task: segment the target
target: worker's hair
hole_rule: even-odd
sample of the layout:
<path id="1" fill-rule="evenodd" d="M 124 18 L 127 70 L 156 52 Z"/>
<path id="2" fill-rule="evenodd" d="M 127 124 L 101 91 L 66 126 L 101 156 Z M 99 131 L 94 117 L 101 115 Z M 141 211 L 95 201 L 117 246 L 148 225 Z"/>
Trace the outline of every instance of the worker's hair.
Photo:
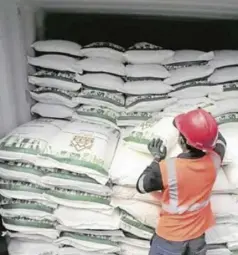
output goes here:
<path id="1" fill-rule="evenodd" d="M 187 141 L 185 137 L 180 133 L 181 141 L 181 142 L 186 149 L 191 152 L 196 152 L 194 153 L 198 152 L 202 151 L 196 148 L 191 146 L 192 145 L 187 144 Z"/>

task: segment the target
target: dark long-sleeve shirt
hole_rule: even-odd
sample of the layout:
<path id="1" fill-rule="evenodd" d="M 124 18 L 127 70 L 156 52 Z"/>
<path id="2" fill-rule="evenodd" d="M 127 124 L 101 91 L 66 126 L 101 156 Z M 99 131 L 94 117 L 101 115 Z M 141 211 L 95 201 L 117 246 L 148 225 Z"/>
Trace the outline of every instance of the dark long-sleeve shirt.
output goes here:
<path id="1" fill-rule="evenodd" d="M 164 189 L 163 185 L 162 176 L 159 163 L 155 158 L 152 163 L 147 167 L 138 179 L 136 188 L 139 193 L 147 193 L 155 191 L 161 191 Z M 225 155 L 226 147 L 226 141 L 224 137 L 219 132 L 218 138 L 214 151 L 220 156 L 222 161 L 223 161 Z M 184 158 L 191 159 L 200 158 L 204 156 L 206 152 L 200 151 L 195 151 L 197 152 L 190 151 L 192 152 L 182 153 L 178 155 L 178 158 Z"/>

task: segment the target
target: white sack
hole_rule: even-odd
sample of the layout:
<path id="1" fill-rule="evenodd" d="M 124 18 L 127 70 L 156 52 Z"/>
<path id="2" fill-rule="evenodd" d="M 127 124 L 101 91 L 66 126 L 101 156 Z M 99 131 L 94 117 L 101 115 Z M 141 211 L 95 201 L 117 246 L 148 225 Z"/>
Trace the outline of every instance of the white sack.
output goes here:
<path id="1" fill-rule="evenodd" d="M 59 89 L 71 91 L 77 91 L 81 89 L 82 85 L 81 83 L 68 80 L 60 79 L 62 78 L 57 79 L 54 77 L 44 77 L 38 76 L 40 77 L 34 76 L 28 76 L 28 82 L 31 84 L 36 85 L 42 87 L 47 87 Z"/>
<path id="2" fill-rule="evenodd" d="M 124 55 L 125 49 L 122 47 L 113 43 L 107 42 L 95 42 L 84 46 L 81 50 L 82 55 L 88 57 L 101 57 L 109 59 L 116 60 L 121 62 L 125 62 L 125 58 Z"/>
<path id="3" fill-rule="evenodd" d="M 237 241 L 238 239 L 238 226 L 236 225 L 224 224 L 220 224 L 214 226 L 206 232 L 206 240 L 207 244 L 223 244 L 229 242 Z"/>
<path id="4" fill-rule="evenodd" d="M 174 127 L 173 122 L 174 117 L 163 117 L 159 116 L 148 120 L 137 127 L 131 132 L 131 134 L 124 138 L 124 140 L 129 147 L 137 151 L 139 151 L 145 153 L 149 153 L 147 146 L 150 141 L 155 138 L 159 138 L 163 140 L 164 143 L 167 148 L 168 152 L 171 150 L 176 143 L 178 138 L 178 130 Z"/>
<path id="5" fill-rule="evenodd" d="M 151 64 L 146 64 L 134 65 L 128 64 L 130 65 L 126 65 L 125 69 L 126 75 L 127 77 L 140 78 L 157 78 L 164 79 L 170 76 L 170 74 L 166 69 L 166 68 L 161 65 Z"/>
<path id="6" fill-rule="evenodd" d="M 171 50 L 164 50 L 157 46 L 149 43 L 143 42 L 139 42 L 141 43 L 137 43 L 129 48 L 125 53 L 125 56 L 128 63 L 137 64 L 159 64 L 163 62 L 166 59 L 172 56 L 173 56 L 174 52 Z"/>
<path id="7" fill-rule="evenodd" d="M 82 69 L 77 65 L 77 60 L 74 58 L 66 56 L 60 55 L 46 54 L 48 55 L 44 55 L 37 57 L 28 57 L 28 63 L 33 66 L 39 67 L 56 70 L 73 72 L 74 73 L 82 73 Z"/>
<path id="8" fill-rule="evenodd" d="M 125 186 L 135 187 L 138 179 L 140 175 L 147 166 L 151 164 L 153 158 L 152 156 L 148 154 L 144 154 L 133 150 L 129 148 L 121 141 L 119 145 L 109 171 L 110 178 L 112 179 L 112 182 L 118 185 Z M 127 162 L 124 165 L 123 162 Z"/>
<path id="9" fill-rule="evenodd" d="M 216 70 L 215 71 L 208 79 L 208 81 L 214 84 L 224 83 L 226 82 L 237 81 L 238 79 L 238 67 L 228 67 L 224 68 Z"/>
<path id="10" fill-rule="evenodd" d="M 174 105 L 177 100 L 178 99 L 170 97 L 166 94 L 163 94 L 159 95 L 146 95 L 128 96 L 126 97 L 126 101 L 125 103 L 127 112 L 158 112 L 171 105 Z"/>
<path id="11" fill-rule="evenodd" d="M 44 104 L 63 105 L 69 107 L 69 108 L 73 108 L 77 106 L 79 104 L 78 101 L 79 92 L 68 91 L 57 89 L 51 88 L 47 88 L 39 87 L 41 88 L 34 89 L 34 90 L 30 92 L 32 98 L 37 101 Z"/>
<path id="12" fill-rule="evenodd" d="M 140 80 L 136 81 L 126 81 L 124 84 L 122 91 L 123 93 L 131 95 L 139 95 L 158 94 L 164 94 L 169 92 L 173 90 L 173 89 L 170 85 L 166 84 L 162 81 L 158 80 Z"/>
<path id="13" fill-rule="evenodd" d="M 187 67 L 175 70 L 172 70 L 170 71 L 171 75 L 169 78 L 165 79 L 165 83 L 169 85 L 175 85 L 184 82 L 199 79 L 205 78 L 209 76 L 213 73 L 214 69 L 212 67 L 208 66 L 193 66 L 191 67 Z"/>
<path id="14" fill-rule="evenodd" d="M 238 82 L 234 81 L 232 82 L 223 83 L 222 85 L 218 86 L 216 86 L 216 90 L 214 93 L 214 91 L 209 93 L 208 96 L 211 99 L 217 101 L 221 100 L 238 98 Z"/>
<path id="15" fill-rule="evenodd" d="M 122 211 L 122 216 L 120 225 L 120 229 L 121 229 L 126 232 L 143 239 L 150 240 L 151 240 L 152 237 L 154 233 L 154 228 L 151 228 L 143 224 L 127 213 L 128 212 Z"/>
<path id="16" fill-rule="evenodd" d="M 89 120 L 90 122 L 97 123 L 105 125 L 115 127 L 113 128 L 117 128 L 117 119 L 119 118 L 120 114 L 112 109 L 106 108 L 107 107 L 93 106 L 87 105 L 83 105 L 79 107 L 78 107 L 76 111 L 73 115 L 73 118 L 79 120 Z"/>
<path id="17" fill-rule="evenodd" d="M 68 207 L 60 206 L 59 207 L 59 208 L 55 210 L 54 215 L 59 223 L 67 227 L 69 227 L 75 229 L 85 229 L 102 230 L 100 229 L 109 230 L 114 230 L 119 229 L 120 221 L 120 215 L 118 211 L 119 210 L 115 210 L 110 214 L 104 214 L 100 212 L 93 211 L 82 209 L 77 209 Z"/>
<path id="18" fill-rule="evenodd" d="M 92 210 L 97 211 L 105 211 L 105 213 L 110 212 L 112 211 L 112 207 L 110 205 L 110 198 L 105 196 L 101 196 L 93 194 L 74 190 L 58 188 L 53 188 L 45 191 L 44 196 L 48 201 L 61 205 L 68 207 L 84 209 Z"/>
<path id="19" fill-rule="evenodd" d="M 206 52 L 195 50 L 177 50 L 172 57 L 168 58 L 163 61 L 163 65 L 175 64 L 180 63 L 193 62 L 197 62 L 208 61 L 214 58 L 214 53 L 212 52 Z"/>
<path id="20" fill-rule="evenodd" d="M 94 124 L 88 122 L 52 120 L 53 119 L 37 119 L 19 127 L 13 131 L 7 136 L 0 141 L 0 157 L 7 160 L 14 160 L 18 159 L 28 161 L 38 166 L 63 169 L 87 175 L 105 185 L 108 179 L 107 172 L 109 168 L 116 149 L 119 136 L 119 132 L 112 128 Z"/>
<path id="21" fill-rule="evenodd" d="M 90 252 L 94 253 L 96 252 L 107 253 L 105 254 L 110 253 L 119 252 L 120 250 L 116 243 L 111 241 L 109 237 L 103 236 L 99 236 L 86 234 L 63 232 L 60 237 L 54 242 L 59 245 L 64 245 L 71 246 L 78 249 L 86 252 Z"/>
<path id="22" fill-rule="evenodd" d="M 107 91 L 103 91 L 90 89 L 83 89 L 85 90 L 81 91 L 78 99 L 78 103 L 93 106 L 106 107 L 115 111 L 120 112 L 125 110 L 125 98 L 123 94 L 119 93 L 115 93 Z"/>
<path id="23" fill-rule="evenodd" d="M 209 62 L 209 66 L 210 65 L 215 68 L 227 67 L 236 66 L 238 65 L 238 51 L 236 50 L 219 50 L 214 52 L 215 54 L 214 59 Z"/>
<path id="24" fill-rule="evenodd" d="M 143 224 L 152 228 L 155 228 L 159 219 L 160 213 L 160 207 L 157 205 L 139 201 L 134 200 L 122 199 L 112 197 L 111 204 L 113 207 L 117 207 L 125 211 L 132 216 L 137 220 Z"/>
<path id="25" fill-rule="evenodd" d="M 63 105 L 52 104 L 42 103 L 37 103 L 32 107 L 31 108 L 31 113 L 40 115 L 42 117 L 50 118 L 67 119 L 71 119 L 73 115 L 74 111 L 74 109 L 68 107 Z"/>
<path id="26" fill-rule="evenodd" d="M 103 73 L 114 74 L 120 76 L 125 76 L 125 68 L 123 64 L 117 61 L 104 58 L 88 58 L 81 60 L 77 63 L 79 67 L 79 69 L 81 69 L 86 72 L 95 73 Z"/>
<path id="27" fill-rule="evenodd" d="M 74 56 L 81 56 L 81 50 L 82 46 L 74 42 L 72 42 L 64 40 L 46 40 L 44 41 L 38 41 L 34 42 L 31 46 L 33 48 L 37 51 L 41 52 L 58 53 L 63 53 L 68 54 Z"/>
<path id="28" fill-rule="evenodd" d="M 82 83 L 85 86 L 93 88 L 106 90 L 113 91 L 122 91 L 124 82 L 123 79 L 117 76 L 112 75 L 104 73 L 88 73 L 77 77 L 77 81 Z"/>
<path id="29" fill-rule="evenodd" d="M 112 197 L 131 200 L 135 200 L 148 203 L 160 205 L 160 201 L 148 193 L 144 194 L 140 194 L 136 189 L 137 188 L 122 186 L 114 185 L 113 188 Z"/>
<path id="30" fill-rule="evenodd" d="M 47 220 L 43 220 L 39 221 L 26 218 L 22 217 L 16 217 L 14 218 L 4 218 L 2 219 L 3 225 L 8 230 L 16 232 L 20 232 L 24 234 L 31 235 L 29 234 L 44 236 L 51 239 L 55 239 L 59 236 L 59 232 L 55 228 L 55 223 L 51 222 Z"/>
<path id="31" fill-rule="evenodd" d="M 11 239 L 9 245 L 8 244 L 8 249 L 9 255 L 40 255 L 45 254 L 58 255 L 58 250 L 59 250 L 58 246 L 54 244 L 41 241 L 24 241 L 14 238 L 16 239 Z"/>

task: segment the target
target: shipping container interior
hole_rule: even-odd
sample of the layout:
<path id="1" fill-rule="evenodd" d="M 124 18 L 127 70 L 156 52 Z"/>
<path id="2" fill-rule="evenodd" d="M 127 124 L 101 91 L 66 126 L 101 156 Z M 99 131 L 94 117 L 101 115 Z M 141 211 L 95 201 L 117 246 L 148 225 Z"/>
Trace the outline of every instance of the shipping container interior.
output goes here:
<path id="1" fill-rule="evenodd" d="M 237 32 L 238 22 L 238 1 L 219 1 L 209 5 L 209 1 L 198 1 L 204 4 L 196 7 L 195 1 L 183 1 L 177 2 L 177 7 L 174 1 L 166 1 L 167 4 L 171 2 L 170 8 L 165 9 L 165 1 L 147 1 L 146 5 L 144 1 L 132 1 L 130 6 L 125 5 L 130 1 L 113 1 L 106 3 L 102 1 L 95 2 L 93 7 L 90 1 L 39 1 L 12 1 L 1 3 L 0 28 L 0 53 L 1 65 L 0 72 L 1 80 L 0 107 L 0 138 L 17 126 L 31 119 L 30 108 L 31 102 L 28 92 L 27 73 L 31 71 L 26 60 L 27 55 L 33 56 L 34 52 L 30 46 L 35 40 L 52 39 L 63 39 L 77 42 L 83 45 L 97 41 L 109 41 L 127 47 L 136 42 L 145 41 L 170 49 L 198 49 L 207 51 L 221 49 L 238 49 L 238 36 Z M 193 9 L 189 8 L 189 2 L 194 4 Z M 155 6 L 155 2 L 160 3 Z"/>

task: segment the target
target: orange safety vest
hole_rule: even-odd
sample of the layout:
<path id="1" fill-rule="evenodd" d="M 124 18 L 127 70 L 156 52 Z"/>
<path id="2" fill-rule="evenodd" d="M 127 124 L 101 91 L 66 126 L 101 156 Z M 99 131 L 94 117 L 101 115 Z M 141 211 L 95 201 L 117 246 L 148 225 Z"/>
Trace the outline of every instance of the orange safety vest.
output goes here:
<path id="1" fill-rule="evenodd" d="M 217 173 L 221 164 L 221 159 L 219 155 L 214 152 L 210 152 L 201 158 L 194 159 L 176 158 L 172 158 L 159 162 L 160 166 L 164 188 L 163 192 L 161 193 L 160 200 L 162 205 L 162 209 L 160 213 L 160 219 L 156 231 L 157 235 L 169 241 L 187 241 L 198 237 L 205 233 L 206 230 L 215 224 L 215 220 L 211 209 L 210 198 L 212 191 L 213 185 L 216 179 Z"/>

